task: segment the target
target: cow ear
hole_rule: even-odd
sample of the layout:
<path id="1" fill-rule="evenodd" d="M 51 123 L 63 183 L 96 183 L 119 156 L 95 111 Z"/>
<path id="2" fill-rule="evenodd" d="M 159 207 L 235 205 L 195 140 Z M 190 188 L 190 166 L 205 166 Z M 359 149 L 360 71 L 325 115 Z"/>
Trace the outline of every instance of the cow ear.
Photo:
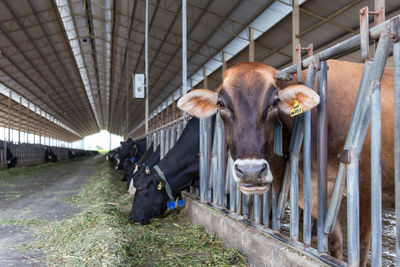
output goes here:
<path id="1" fill-rule="evenodd" d="M 291 85 L 279 91 L 279 97 L 281 101 L 279 105 L 280 110 L 289 115 L 294 116 L 311 109 L 319 104 L 320 99 L 318 94 L 314 91 L 306 86 L 302 85 Z"/>
<path id="2" fill-rule="evenodd" d="M 205 118 L 210 116 L 214 114 L 217 110 L 217 102 L 218 94 L 213 91 L 205 89 L 197 89 L 188 93 L 179 99 L 177 106 L 182 110 L 188 113 L 193 116 L 200 118 Z"/>

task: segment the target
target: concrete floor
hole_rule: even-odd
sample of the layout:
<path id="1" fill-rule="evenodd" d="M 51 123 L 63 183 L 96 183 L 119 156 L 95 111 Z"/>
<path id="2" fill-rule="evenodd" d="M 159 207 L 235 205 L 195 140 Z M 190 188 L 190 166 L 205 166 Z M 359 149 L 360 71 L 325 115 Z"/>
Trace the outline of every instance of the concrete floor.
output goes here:
<path id="1" fill-rule="evenodd" d="M 65 202 L 61 201 L 64 198 L 78 193 L 82 185 L 86 182 L 88 177 L 95 172 L 94 164 L 97 157 L 94 157 L 83 160 L 57 163 L 50 167 L 46 167 L 32 175 L 21 175 L 0 180 L 0 266 L 45 266 L 43 251 L 28 249 L 22 246 L 35 240 L 35 232 L 42 223 L 64 220 L 80 212 L 80 210 Z"/>

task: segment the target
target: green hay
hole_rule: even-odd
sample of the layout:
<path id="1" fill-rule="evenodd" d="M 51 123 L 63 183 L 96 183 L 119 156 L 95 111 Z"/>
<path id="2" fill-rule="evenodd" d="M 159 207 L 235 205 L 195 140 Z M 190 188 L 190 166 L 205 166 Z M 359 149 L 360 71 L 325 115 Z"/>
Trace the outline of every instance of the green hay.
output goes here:
<path id="1" fill-rule="evenodd" d="M 108 162 L 101 158 L 97 164 L 98 174 L 89 178 L 90 182 L 84 186 L 81 193 L 67 199 L 67 201 L 82 208 L 83 212 L 67 220 L 48 224 L 40 230 L 39 240 L 33 247 L 44 250 L 49 265 L 76 266 L 125 266 L 140 265 L 161 266 L 238 265 L 243 266 L 247 265 L 246 258 L 236 250 L 224 247 L 221 241 L 203 231 L 201 227 L 192 224 L 180 213 L 181 209 L 176 209 L 168 214 L 166 218 L 152 219 L 150 224 L 143 226 L 130 224 L 127 219 L 131 207 L 132 197 L 127 194 L 123 183 L 119 181 L 121 174 L 111 169 Z"/>

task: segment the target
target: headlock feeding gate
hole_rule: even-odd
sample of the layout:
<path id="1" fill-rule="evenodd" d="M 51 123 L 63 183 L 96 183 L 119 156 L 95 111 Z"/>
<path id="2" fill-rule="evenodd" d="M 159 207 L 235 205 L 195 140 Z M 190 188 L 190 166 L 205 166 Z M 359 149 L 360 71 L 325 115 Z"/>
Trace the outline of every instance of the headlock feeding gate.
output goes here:
<path id="1" fill-rule="evenodd" d="M 400 15 L 368 29 L 368 9 L 362 9 L 360 13 L 360 34 L 305 59 L 301 60 L 301 47 L 298 47 L 297 63 L 282 70 L 287 73 L 296 73 L 300 83 L 302 68 L 308 68 L 305 85 L 312 89 L 318 76 L 317 86 L 320 100 L 317 123 L 318 212 L 317 229 L 318 240 L 316 249 L 311 248 L 311 235 L 312 229 L 311 206 L 311 115 L 309 110 L 294 118 L 294 125 L 290 142 L 289 155 L 280 192 L 276 192 L 272 186 L 264 195 L 245 195 L 239 189 L 233 178 L 232 168 L 233 162 L 226 145 L 224 126 L 221 117 L 217 114 L 214 132 L 210 118 L 200 120 L 200 187 L 192 189 L 191 193 L 197 196 L 203 202 L 209 203 L 241 218 L 259 230 L 266 232 L 282 240 L 282 235 L 276 234 L 281 228 L 280 224 L 290 192 L 290 237 L 287 241 L 298 248 L 302 248 L 329 264 L 342 265 L 343 263 L 328 256 L 328 235 L 333 229 L 338 216 L 342 198 L 347 186 L 347 199 L 348 265 L 357 267 L 360 263 L 359 181 L 358 170 L 361 151 L 370 121 L 371 121 L 371 222 L 372 227 L 371 252 L 371 266 L 382 266 L 382 224 L 381 139 L 381 96 L 380 85 L 386 62 L 392 47 L 394 62 L 394 136 L 396 212 L 396 240 L 397 266 L 400 266 L 400 47 L 399 39 L 400 31 Z M 372 60 L 366 60 L 344 146 L 340 158 L 340 164 L 337 168 L 336 180 L 330 202 L 327 202 L 327 169 L 328 163 L 327 128 L 327 77 L 329 73 L 326 61 L 346 51 L 361 47 L 362 58 L 367 59 L 369 43 L 374 40 L 377 44 L 375 54 Z M 161 159 L 181 135 L 186 119 L 182 117 L 147 134 L 148 146 L 153 142 L 161 145 Z M 302 145 L 303 147 L 304 208 L 303 213 L 303 242 L 299 243 L 299 160 Z M 274 126 L 274 152 L 281 155 L 279 123 Z M 272 225 L 269 224 L 272 209 Z"/>

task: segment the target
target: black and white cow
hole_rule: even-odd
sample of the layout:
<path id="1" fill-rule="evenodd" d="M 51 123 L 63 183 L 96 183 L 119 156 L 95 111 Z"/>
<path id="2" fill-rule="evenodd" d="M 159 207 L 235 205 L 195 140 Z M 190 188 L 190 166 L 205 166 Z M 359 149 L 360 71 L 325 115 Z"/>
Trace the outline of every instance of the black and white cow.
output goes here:
<path id="1" fill-rule="evenodd" d="M 138 160 L 145 153 L 146 149 L 146 139 L 134 140 L 130 138 L 127 141 L 121 142 L 121 146 L 117 154 L 114 159 L 114 163 L 116 171 L 117 170 L 122 170 L 123 168 L 125 159 L 129 158 L 130 159 L 135 158 L 135 160 Z"/>
<path id="2" fill-rule="evenodd" d="M 134 185 L 142 174 L 146 174 L 146 169 L 148 173 L 150 168 L 151 168 L 160 161 L 160 146 L 159 144 L 156 150 L 157 151 L 153 151 L 152 145 L 149 149 L 145 154 L 140 160 L 134 168 L 132 173 L 128 176 L 127 181 L 127 186 L 129 194 L 133 195 L 135 193 L 136 189 Z"/>
<path id="3" fill-rule="evenodd" d="M 169 151 L 162 160 L 147 172 L 141 174 L 136 181 L 134 179 L 134 184 L 136 191 L 129 219 L 131 222 L 145 224 L 149 222 L 150 218 L 161 216 L 166 211 L 168 201 L 173 202 L 179 196 L 181 191 L 198 182 L 199 176 L 199 120 L 196 118 L 189 120 L 181 136 L 173 147 Z M 167 193 L 169 187 L 171 190 L 170 194 Z"/>
<path id="4" fill-rule="evenodd" d="M 57 162 L 58 158 L 57 160 L 57 155 L 54 153 L 50 147 L 46 147 L 45 152 L 45 160 L 46 164 L 48 162 L 55 162 L 53 163 Z"/>
<path id="5" fill-rule="evenodd" d="M 6 154 L 7 166 L 8 169 L 11 168 L 15 167 L 17 163 L 18 159 L 18 157 L 15 157 L 10 150 L 8 146 L 7 149 Z"/>

